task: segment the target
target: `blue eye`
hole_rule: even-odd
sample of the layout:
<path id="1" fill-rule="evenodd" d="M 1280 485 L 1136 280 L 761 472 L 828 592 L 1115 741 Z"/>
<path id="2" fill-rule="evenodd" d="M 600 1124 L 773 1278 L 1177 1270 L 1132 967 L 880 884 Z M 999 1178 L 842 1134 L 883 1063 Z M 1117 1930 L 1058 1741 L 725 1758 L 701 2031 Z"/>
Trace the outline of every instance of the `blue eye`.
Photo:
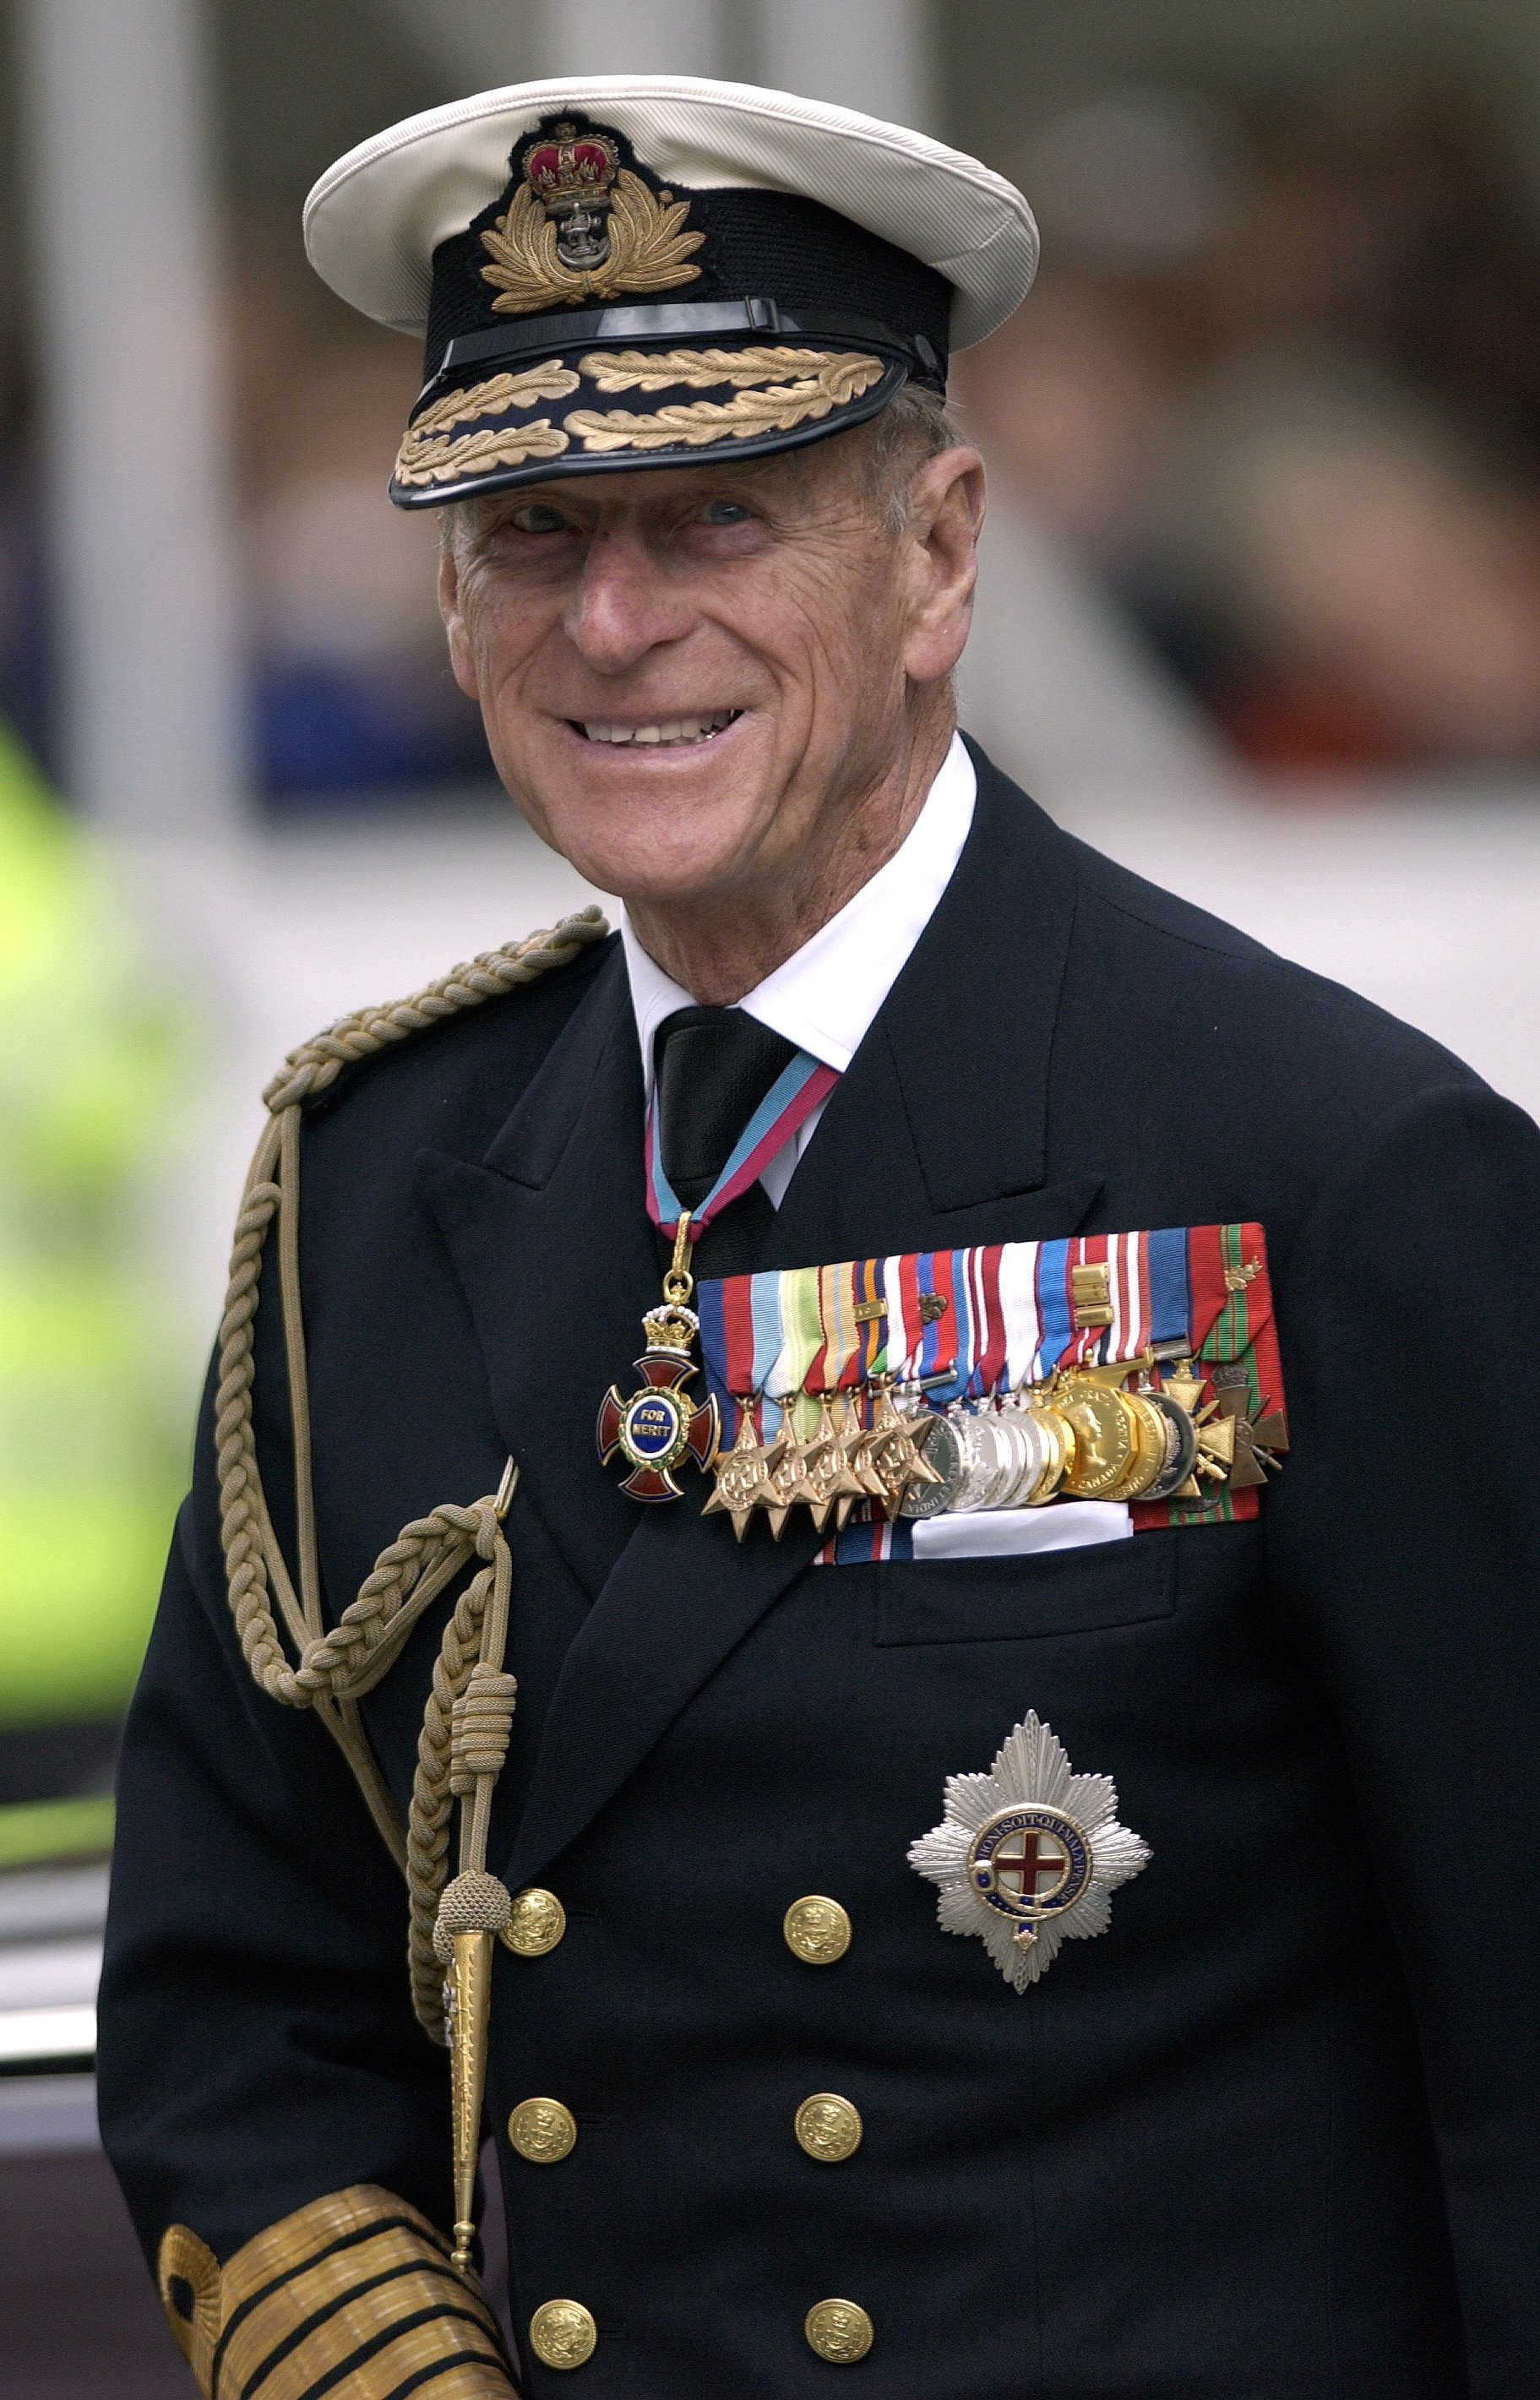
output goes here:
<path id="1" fill-rule="evenodd" d="M 518 531 L 540 536 L 568 529 L 569 521 L 558 509 L 548 504 L 534 503 L 515 511 L 510 520 Z"/>
<path id="2" fill-rule="evenodd" d="M 725 499 L 719 499 L 707 503 L 702 512 L 705 522 L 715 525 L 729 525 L 746 522 L 751 512 L 743 504 Z"/>

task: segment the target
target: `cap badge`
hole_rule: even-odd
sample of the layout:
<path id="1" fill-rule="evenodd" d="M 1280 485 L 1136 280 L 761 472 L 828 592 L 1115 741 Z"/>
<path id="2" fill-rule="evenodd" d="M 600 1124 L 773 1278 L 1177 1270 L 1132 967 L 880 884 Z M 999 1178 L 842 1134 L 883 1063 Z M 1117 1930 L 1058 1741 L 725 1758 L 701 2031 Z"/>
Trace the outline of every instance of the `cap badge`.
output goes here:
<path id="1" fill-rule="evenodd" d="M 1116 1820 L 1117 1791 L 1109 1777 L 1073 1774 L 1062 1745 L 1047 1725 L 1030 1712 L 1004 1741 L 988 1772 L 949 1778 L 942 1822 L 910 1847 L 909 1863 L 939 1887 L 938 1917 L 944 1931 L 979 1937 L 1005 1980 L 1020 1993 L 1045 1972 L 1065 1938 L 1090 1938 L 1109 1929 L 1111 1891 L 1141 1871 L 1152 1854 L 1144 1842 Z"/>
<path id="2" fill-rule="evenodd" d="M 528 148 L 506 212 L 480 237 L 492 261 L 480 271 L 497 291 L 495 312 L 521 314 L 614 298 L 623 293 L 665 290 L 696 279 L 702 268 L 688 262 L 703 242 L 703 233 L 683 231 L 690 206 L 666 190 L 655 195 L 642 176 L 620 165 L 616 143 L 600 130 L 564 120 Z"/>

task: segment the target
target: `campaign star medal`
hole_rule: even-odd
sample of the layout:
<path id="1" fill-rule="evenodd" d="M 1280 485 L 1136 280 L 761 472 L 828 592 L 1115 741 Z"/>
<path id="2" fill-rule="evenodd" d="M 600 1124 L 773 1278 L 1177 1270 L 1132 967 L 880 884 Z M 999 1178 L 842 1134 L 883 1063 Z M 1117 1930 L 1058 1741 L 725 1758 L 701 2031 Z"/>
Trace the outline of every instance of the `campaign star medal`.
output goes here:
<path id="1" fill-rule="evenodd" d="M 907 1861 L 939 1888 L 938 1918 L 944 1931 L 979 1938 L 1005 1980 L 1019 1993 L 1042 1977 L 1065 1940 L 1090 1938 L 1109 1930 L 1111 1891 L 1141 1871 L 1152 1855 L 1145 1842 L 1116 1820 L 1117 1794 L 1111 1778 L 1073 1773 L 1061 1742 L 1033 1712 L 1003 1742 L 988 1772 L 947 1779 L 943 1820 L 910 1847 Z"/>
<path id="2" fill-rule="evenodd" d="M 865 1495 L 865 1486 L 852 1468 L 849 1450 L 853 1432 L 848 1403 L 841 1395 L 838 1419 L 835 1414 L 833 1399 L 826 1392 L 820 1398 L 820 1423 L 804 1453 L 805 1495 L 816 1529 L 822 1534 L 832 1513 L 838 1530 L 842 1530 L 856 1500 Z"/>
<path id="3" fill-rule="evenodd" d="M 850 1453 L 850 1466 L 865 1491 L 878 1500 L 890 1522 L 898 1517 L 906 1495 L 913 1489 L 940 1483 L 944 1478 L 923 1454 L 938 1418 L 927 1410 L 914 1415 L 902 1414 L 893 1401 L 890 1379 L 877 1377 L 871 1385 L 876 1394 L 871 1423 L 856 1440 Z"/>
<path id="4" fill-rule="evenodd" d="M 770 1477 L 780 1466 L 792 1439 L 784 1425 L 768 1445 L 761 1445 L 755 1436 L 753 1398 L 740 1399 L 736 1438 L 731 1450 L 718 1450 L 715 1463 L 715 1487 L 705 1504 L 702 1514 L 729 1513 L 737 1539 L 741 1542 L 756 1509 L 772 1505 Z"/>
<path id="5" fill-rule="evenodd" d="M 779 1456 L 770 1465 L 758 1504 L 764 1511 L 773 1537 L 779 1541 L 793 1507 L 810 1497 L 807 1471 L 807 1452 L 811 1446 L 797 1439 L 787 1425 L 783 1427 L 783 1443 Z"/>
<path id="6" fill-rule="evenodd" d="M 687 1395 L 682 1386 L 699 1371 L 691 1355 L 700 1319 L 687 1304 L 695 1287 L 688 1264 L 690 1215 L 687 1209 L 679 1216 L 673 1261 L 663 1280 L 663 1306 L 643 1318 L 647 1346 L 635 1364 L 644 1381 L 628 1400 L 613 1384 L 600 1405 L 596 1436 L 603 1464 L 619 1456 L 630 1469 L 620 1488 L 639 1502 L 664 1502 L 683 1496 L 672 1471 L 690 1457 L 703 1472 L 710 1467 L 720 1442 L 720 1413 L 715 1395 L 702 1403 Z"/>

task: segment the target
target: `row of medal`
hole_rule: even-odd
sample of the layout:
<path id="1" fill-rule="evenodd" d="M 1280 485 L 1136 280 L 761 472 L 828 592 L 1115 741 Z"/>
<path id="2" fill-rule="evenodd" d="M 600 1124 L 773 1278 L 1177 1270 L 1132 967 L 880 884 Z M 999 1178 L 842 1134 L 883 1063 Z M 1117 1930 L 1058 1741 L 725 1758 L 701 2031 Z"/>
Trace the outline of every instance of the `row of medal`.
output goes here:
<path id="1" fill-rule="evenodd" d="M 793 1507 L 807 1506 L 818 1530 L 841 1529 L 854 1511 L 894 1519 L 1033 1507 L 1059 1499 L 1155 1502 L 1202 1499 L 1206 1486 L 1258 1484 L 1287 1440 L 1278 1416 L 1252 1425 L 1241 1386 L 1232 1384 L 1203 1403 L 1204 1377 L 1188 1357 L 1162 1361 L 1160 1387 L 1152 1384 L 1153 1352 L 1134 1360 L 1058 1371 L 1038 1385 L 936 1411 L 916 1393 L 880 1379 L 858 1393 L 819 1396 L 817 1421 L 807 1439 L 797 1438 L 788 1418 L 766 1443 L 756 1437 L 754 1402 L 740 1400 L 736 1440 L 715 1460 L 715 1487 L 704 1513 L 729 1513 L 740 1540 L 756 1513 L 764 1513 L 778 1539 Z"/>

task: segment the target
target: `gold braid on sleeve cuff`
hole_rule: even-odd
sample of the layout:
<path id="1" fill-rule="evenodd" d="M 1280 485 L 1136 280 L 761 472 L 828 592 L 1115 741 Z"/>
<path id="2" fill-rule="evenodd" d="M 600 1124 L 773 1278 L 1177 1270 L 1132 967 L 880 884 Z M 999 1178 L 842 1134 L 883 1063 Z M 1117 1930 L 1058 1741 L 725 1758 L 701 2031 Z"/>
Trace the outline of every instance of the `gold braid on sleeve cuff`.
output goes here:
<path id="1" fill-rule="evenodd" d="M 171 2329 L 208 2400 L 314 2400 L 334 2393 L 349 2400 L 399 2400 L 420 2392 L 426 2400 L 511 2400 L 514 2388 L 501 2337 L 480 2289 L 452 2270 L 447 2243 L 422 2216 L 382 2188 L 361 2185 L 317 2200 L 251 2239 L 224 2266 L 186 2227 L 171 2226 L 160 2243 L 157 2279 Z"/>

